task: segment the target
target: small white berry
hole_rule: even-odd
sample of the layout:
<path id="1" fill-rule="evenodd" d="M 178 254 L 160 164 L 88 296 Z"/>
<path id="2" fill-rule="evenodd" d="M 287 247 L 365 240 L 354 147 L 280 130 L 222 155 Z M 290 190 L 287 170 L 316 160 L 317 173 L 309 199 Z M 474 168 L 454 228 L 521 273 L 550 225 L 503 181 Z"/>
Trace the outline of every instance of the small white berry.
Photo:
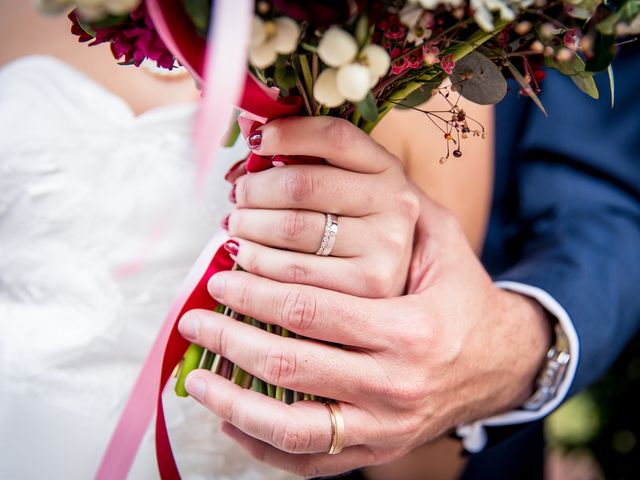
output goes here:
<path id="1" fill-rule="evenodd" d="M 368 68 L 358 63 L 346 65 L 339 68 L 337 74 L 336 79 L 338 90 L 343 97 L 352 102 L 359 102 L 365 98 L 370 89 L 370 80 Z"/>
<path id="2" fill-rule="evenodd" d="M 371 44 L 363 48 L 361 55 L 364 59 L 369 69 L 373 76 L 382 77 L 387 73 L 390 66 L 391 60 L 389 55 L 385 49 L 379 45 Z"/>
<path id="3" fill-rule="evenodd" d="M 276 31 L 273 40 L 276 52 L 282 54 L 289 54 L 295 51 L 297 48 L 300 35 L 300 29 L 297 22 L 287 17 L 280 17 L 275 20 Z"/>
<path id="4" fill-rule="evenodd" d="M 265 42 L 266 38 L 266 27 L 265 23 L 261 18 L 254 14 L 252 21 L 250 44 L 251 48 L 258 46 Z"/>
<path id="5" fill-rule="evenodd" d="M 249 61 L 254 67 L 261 68 L 266 68 L 274 64 L 277 58 L 277 53 L 272 42 L 268 40 L 268 42 L 263 43 L 249 49 Z"/>
<path id="6" fill-rule="evenodd" d="M 340 93 L 337 86 L 336 75 L 337 77 L 337 70 L 332 68 L 327 68 L 320 73 L 315 83 L 313 91 L 314 98 L 321 104 L 327 107 L 331 108 L 339 106 L 346 100 Z"/>
<path id="7" fill-rule="evenodd" d="M 318 55 L 325 64 L 336 68 L 352 62 L 358 51 L 358 46 L 354 37 L 343 29 L 336 27 L 331 27 L 325 32 L 320 41 L 318 47 Z"/>

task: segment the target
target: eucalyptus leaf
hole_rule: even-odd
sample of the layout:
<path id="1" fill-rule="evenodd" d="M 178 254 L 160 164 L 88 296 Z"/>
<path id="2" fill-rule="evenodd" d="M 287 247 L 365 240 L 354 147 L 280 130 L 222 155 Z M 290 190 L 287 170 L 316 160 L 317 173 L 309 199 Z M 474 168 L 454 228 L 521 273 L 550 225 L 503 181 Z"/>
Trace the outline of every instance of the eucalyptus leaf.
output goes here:
<path id="1" fill-rule="evenodd" d="M 98 28 L 109 28 L 119 24 L 129 18 L 128 14 L 123 15 L 109 15 L 102 19 L 98 21 L 89 22 L 93 29 Z"/>
<path id="2" fill-rule="evenodd" d="M 484 105 L 495 104 L 501 101 L 507 93 L 507 83 L 499 68 L 487 57 L 479 52 L 475 51 L 465 56 L 458 61 L 450 77 L 452 84 L 456 86 L 461 95 L 465 98 L 477 104 Z"/>
<path id="3" fill-rule="evenodd" d="M 398 104 L 396 108 L 402 109 L 406 109 L 419 106 L 423 104 L 429 100 L 432 96 L 432 91 L 440 85 L 441 81 L 431 82 L 425 83 L 420 87 L 414 91 Z"/>
<path id="4" fill-rule="evenodd" d="M 360 114 L 366 121 L 371 122 L 376 122 L 378 118 L 378 110 L 376 104 L 376 100 L 370 92 L 363 100 L 357 103 L 357 109 Z"/>

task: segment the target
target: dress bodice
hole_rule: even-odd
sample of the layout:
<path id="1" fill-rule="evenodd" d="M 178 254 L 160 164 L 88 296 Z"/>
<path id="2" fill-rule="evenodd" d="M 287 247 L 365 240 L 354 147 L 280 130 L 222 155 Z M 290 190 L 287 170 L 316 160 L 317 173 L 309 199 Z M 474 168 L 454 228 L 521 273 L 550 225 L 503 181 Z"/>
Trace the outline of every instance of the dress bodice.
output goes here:
<path id="1" fill-rule="evenodd" d="M 221 151 L 203 188 L 196 193 L 190 128 L 195 104 L 164 106 L 136 117 L 125 102 L 73 68 L 49 56 L 24 57 L 0 69 L 0 378 L 0 446 L 3 458 L 0 478 L 91 478 L 150 345 L 179 286 L 197 255 L 216 232 L 223 213 L 230 209 L 223 175 L 227 168 L 246 153 L 243 143 Z M 285 478 L 282 474 L 249 460 L 233 443 L 218 433 L 216 418 L 190 399 L 177 399 L 169 392 L 166 397 L 170 430 L 184 478 L 247 479 Z M 151 431 L 144 442 L 130 478 L 156 478 Z"/>

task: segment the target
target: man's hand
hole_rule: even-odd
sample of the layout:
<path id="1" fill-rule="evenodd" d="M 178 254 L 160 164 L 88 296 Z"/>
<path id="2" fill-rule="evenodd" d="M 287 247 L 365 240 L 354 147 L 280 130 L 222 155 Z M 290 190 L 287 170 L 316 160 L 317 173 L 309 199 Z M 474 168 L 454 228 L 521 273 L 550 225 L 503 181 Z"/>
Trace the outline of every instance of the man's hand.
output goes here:
<path id="1" fill-rule="evenodd" d="M 452 214 L 421 195 L 422 209 L 410 279 L 411 295 L 388 299 L 367 299 L 305 285 L 281 283 L 245 272 L 225 272 L 214 275 L 209 286 L 212 296 L 229 307 L 312 339 L 343 344 L 345 349 L 319 342 L 278 337 L 219 314 L 206 311 L 191 311 L 182 318 L 179 327 L 183 336 L 224 356 L 259 378 L 284 387 L 338 400 L 345 416 L 346 448 L 340 455 L 327 455 L 332 437 L 329 413 L 322 403 L 305 401 L 288 405 L 255 392 L 243 390 L 223 378 L 202 370 L 193 371 L 187 379 L 187 390 L 226 422 L 223 429 L 259 460 L 304 476 L 329 475 L 393 460 L 462 423 L 466 423 L 517 407 L 532 393 L 534 381 L 550 343 L 550 328 L 542 308 L 530 299 L 496 288 L 468 245 L 460 227 Z"/>

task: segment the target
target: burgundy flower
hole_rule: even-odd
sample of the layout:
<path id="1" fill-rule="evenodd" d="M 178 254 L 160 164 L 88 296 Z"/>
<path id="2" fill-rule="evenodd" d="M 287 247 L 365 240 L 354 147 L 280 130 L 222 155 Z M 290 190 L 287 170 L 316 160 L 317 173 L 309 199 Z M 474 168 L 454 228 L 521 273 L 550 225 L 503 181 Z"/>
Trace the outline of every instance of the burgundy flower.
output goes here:
<path id="1" fill-rule="evenodd" d="M 325 0 L 321 1 L 313 0 L 273 0 L 272 3 L 276 11 L 283 15 L 298 21 L 308 21 L 315 26 L 322 28 L 337 24 L 345 24 L 363 10 L 364 6 L 366 2 L 362 0 Z"/>
<path id="2" fill-rule="evenodd" d="M 96 37 L 89 36 L 79 24 L 77 15 L 74 11 L 69 14 L 69 18 L 72 22 L 71 32 L 79 37 L 81 42 L 93 39 L 89 46 L 105 43 L 110 43 L 111 51 L 115 58 L 127 64 L 134 64 L 138 67 L 146 58 L 155 61 L 158 66 L 171 70 L 175 63 L 174 57 L 164 44 L 158 35 L 148 14 L 144 2 L 127 17 L 116 24 L 106 27 L 91 25 Z"/>

